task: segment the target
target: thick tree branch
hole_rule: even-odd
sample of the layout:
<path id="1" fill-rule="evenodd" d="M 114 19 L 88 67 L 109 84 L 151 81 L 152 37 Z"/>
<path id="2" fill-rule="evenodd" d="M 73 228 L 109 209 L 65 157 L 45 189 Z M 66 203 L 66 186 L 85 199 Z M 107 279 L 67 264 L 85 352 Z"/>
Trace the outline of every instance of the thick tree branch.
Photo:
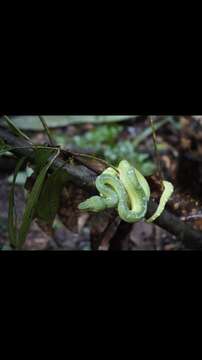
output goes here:
<path id="1" fill-rule="evenodd" d="M 186 224 L 177 217 L 168 211 L 164 210 L 160 217 L 156 219 L 154 223 L 162 228 L 166 230 L 170 233 L 174 235 L 181 240 L 184 245 L 186 248 L 195 250 L 200 249 L 202 250 L 202 232 L 194 230 L 190 225 Z M 153 203 L 155 202 L 150 201 L 149 203 L 147 215 L 149 217 L 155 212 L 157 208 L 157 204 Z"/>
<path id="2" fill-rule="evenodd" d="M 156 224 L 179 238 L 186 247 L 190 249 L 202 249 L 202 233 L 195 230 L 190 226 L 181 221 L 179 218 L 167 211 L 164 211 L 162 215 L 155 221 L 155 225 Z M 84 166 L 80 165 L 72 165 L 64 163 L 64 161 L 60 159 L 56 159 L 51 168 L 51 172 L 64 165 L 63 169 L 65 169 L 69 175 L 71 181 L 80 187 L 85 188 L 91 193 L 95 193 L 95 184 L 96 174 Z M 30 144 L 25 140 L 13 135 L 10 131 L 3 127 L 0 127 L 0 137 L 9 145 L 13 147 L 22 147 L 21 149 L 16 149 L 12 151 L 17 157 L 26 156 L 28 157 L 30 162 L 34 163 L 35 161 L 34 151 L 30 148 L 22 149 L 25 147 L 30 147 Z M 157 208 L 157 204 L 151 201 L 150 202 L 148 208 L 147 217 L 149 217 L 154 213 Z"/>

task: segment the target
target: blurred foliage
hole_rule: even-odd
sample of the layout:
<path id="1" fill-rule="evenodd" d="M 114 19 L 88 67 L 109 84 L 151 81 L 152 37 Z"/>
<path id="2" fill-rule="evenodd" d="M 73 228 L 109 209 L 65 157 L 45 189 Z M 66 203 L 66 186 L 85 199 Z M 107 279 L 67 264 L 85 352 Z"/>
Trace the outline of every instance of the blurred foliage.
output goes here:
<path id="1" fill-rule="evenodd" d="M 149 155 L 145 153 L 140 153 L 136 150 L 132 141 L 118 139 L 121 134 L 123 127 L 118 125 L 101 125 L 94 129 L 86 132 L 86 133 L 81 135 L 77 135 L 73 137 L 68 137 L 65 135 L 60 134 L 55 136 L 56 141 L 62 146 L 68 146 L 72 145 L 76 146 L 80 148 L 87 148 L 92 149 L 95 154 L 102 157 L 107 161 L 113 165 L 117 166 L 119 162 L 123 159 L 127 160 L 143 173 L 144 176 L 150 176 L 155 170 L 155 166 L 153 162 L 149 159 Z"/>
<path id="2" fill-rule="evenodd" d="M 16 185 L 23 186 L 24 186 L 27 179 L 29 177 L 33 174 L 33 170 L 29 167 L 25 167 L 27 168 L 23 171 L 19 171 L 17 175 L 16 181 Z M 13 182 L 14 175 L 10 175 L 8 178 L 8 183 L 12 184 Z"/>
<path id="3" fill-rule="evenodd" d="M 64 127 L 68 125 L 84 124 L 89 123 L 97 124 L 108 123 L 118 122 L 127 120 L 136 117 L 136 115 L 124 115 L 126 116 L 120 115 L 56 115 L 46 116 L 45 114 L 44 118 L 49 128 L 53 128 Z M 39 131 L 43 130 L 43 126 L 40 121 L 39 116 L 35 115 L 30 116 L 12 116 L 10 117 L 15 125 L 20 129 L 24 130 Z M 2 118 L 2 123 L 5 122 Z"/>
<path id="4" fill-rule="evenodd" d="M 130 141 L 126 140 L 124 141 L 120 141 L 115 145 L 106 147 L 104 154 L 106 160 L 114 165 L 118 165 L 118 164 L 122 159 L 126 159 L 127 160 L 134 166 L 145 176 L 149 176 L 153 174 L 156 168 L 154 163 L 149 159 L 149 155 L 145 153 L 140 153 L 135 150 L 133 145 Z"/>
<path id="5" fill-rule="evenodd" d="M 74 140 L 75 144 L 80 147 L 91 147 L 91 146 L 95 149 L 100 150 L 100 144 L 104 144 L 113 145 L 119 135 L 123 129 L 123 127 L 121 126 L 115 125 L 117 126 L 110 126 L 104 125 L 87 132 L 83 135 L 81 136 L 75 135 Z"/>

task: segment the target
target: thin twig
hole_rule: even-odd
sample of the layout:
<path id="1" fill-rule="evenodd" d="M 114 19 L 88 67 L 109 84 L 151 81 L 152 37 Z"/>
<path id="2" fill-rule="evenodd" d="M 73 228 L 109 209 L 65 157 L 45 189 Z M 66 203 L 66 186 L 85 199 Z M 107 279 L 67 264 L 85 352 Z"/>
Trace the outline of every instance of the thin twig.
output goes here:
<path id="1" fill-rule="evenodd" d="M 154 145 L 155 157 L 156 165 L 157 163 L 158 175 L 161 183 L 161 187 L 162 189 L 164 188 L 163 181 L 163 176 L 161 166 L 161 162 L 158 149 L 157 146 L 157 139 L 155 127 L 152 116 L 150 116 L 149 119 L 152 130 L 153 141 Z"/>
<path id="2" fill-rule="evenodd" d="M 152 130 L 149 126 L 148 128 L 144 130 L 141 134 L 137 136 L 133 142 L 133 145 L 136 147 L 148 137 L 152 135 Z M 170 120 L 172 119 L 167 118 L 165 119 L 164 119 L 155 124 L 155 130 L 157 130 L 163 126 L 165 124 L 172 121 Z"/>

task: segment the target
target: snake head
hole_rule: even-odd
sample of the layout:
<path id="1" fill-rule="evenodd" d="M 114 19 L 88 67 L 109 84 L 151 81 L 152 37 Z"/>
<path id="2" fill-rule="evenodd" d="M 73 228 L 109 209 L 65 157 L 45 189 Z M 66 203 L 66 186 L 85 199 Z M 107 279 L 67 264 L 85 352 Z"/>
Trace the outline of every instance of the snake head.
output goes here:
<path id="1" fill-rule="evenodd" d="M 79 204 L 78 209 L 84 211 L 98 212 L 102 211 L 106 209 L 106 205 L 104 199 L 98 196 L 94 196 Z"/>

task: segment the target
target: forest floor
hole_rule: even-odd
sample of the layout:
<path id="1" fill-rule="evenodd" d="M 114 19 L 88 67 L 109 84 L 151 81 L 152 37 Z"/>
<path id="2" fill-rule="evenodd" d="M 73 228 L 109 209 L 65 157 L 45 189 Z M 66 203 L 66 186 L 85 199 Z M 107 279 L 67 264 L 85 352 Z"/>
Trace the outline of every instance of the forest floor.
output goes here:
<path id="1" fill-rule="evenodd" d="M 162 173 L 164 178 L 172 182 L 175 186 L 175 193 L 172 200 L 168 206 L 169 210 L 178 216 L 187 220 L 191 216 L 189 220 L 196 229 L 202 230 L 202 219 L 194 216 L 202 213 L 202 117 L 177 117 L 175 121 L 175 126 L 171 123 L 167 123 L 159 129 L 157 138 L 159 146 L 159 153 Z M 69 217 L 67 221 L 58 217 L 54 223 L 54 232 L 43 231 L 35 220 L 32 225 L 24 247 L 25 250 L 91 250 L 92 227 L 95 235 L 100 234 L 101 228 L 105 227 L 105 222 L 104 215 L 96 215 L 92 223 L 90 215 L 76 213 L 75 217 L 78 223 L 78 227 L 72 226 L 64 226 L 75 219 Z M 122 250 L 176 250 L 184 248 L 178 239 L 164 230 L 152 224 L 142 222 L 133 225 L 129 233 L 125 234 Z M 9 175 L 14 171 L 13 159 L 10 159 L 11 165 L 9 169 L 8 162 L 0 164 L 0 244 L 7 242 L 8 236 L 7 230 L 8 214 L 8 201 L 11 184 L 8 180 Z M 120 132 L 115 139 L 110 139 L 112 146 L 107 149 L 109 156 L 113 157 L 113 147 L 122 142 L 127 146 L 125 151 L 130 153 L 127 142 L 143 133 L 149 127 L 145 120 L 140 120 L 133 123 L 123 123 Z M 93 132 L 96 128 L 93 124 L 87 124 L 82 126 L 75 126 L 71 125 L 66 128 L 57 129 L 54 133 L 57 139 L 65 142 L 66 138 L 78 136 L 82 139 L 84 134 Z M 149 167 L 155 158 L 152 136 L 146 136 L 138 145 L 138 152 L 142 154 L 148 154 L 149 158 L 148 162 L 142 162 L 141 166 L 145 166 L 145 172 Z M 25 191 L 23 185 L 16 185 L 15 198 L 18 217 L 22 217 L 25 201 Z M 32 138 L 37 142 L 44 143 L 44 133 L 33 133 Z M 158 199 L 158 194 L 155 194 L 155 189 L 156 175 L 151 178 L 154 190 L 153 197 Z M 81 144 L 77 140 L 77 146 Z M 70 214 L 71 210 L 66 212 Z M 94 146 L 93 141 L 91 146 Z"/>

